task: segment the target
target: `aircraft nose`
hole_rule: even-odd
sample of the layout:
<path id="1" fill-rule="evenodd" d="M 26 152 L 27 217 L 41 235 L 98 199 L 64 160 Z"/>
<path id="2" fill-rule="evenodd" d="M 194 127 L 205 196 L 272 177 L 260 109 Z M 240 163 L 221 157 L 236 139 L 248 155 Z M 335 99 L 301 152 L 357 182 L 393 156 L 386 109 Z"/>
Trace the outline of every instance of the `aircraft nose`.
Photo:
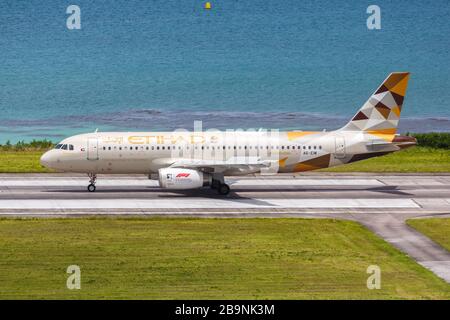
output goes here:
<path id="1" fill-rule="evenodd" d="M 51 153 L 51 151 L 47 151 L 41 156 L 40 161 L 41 165 L 48 168 L 51 168 L 53 161 L 54 163 L 53 157 Z"/>

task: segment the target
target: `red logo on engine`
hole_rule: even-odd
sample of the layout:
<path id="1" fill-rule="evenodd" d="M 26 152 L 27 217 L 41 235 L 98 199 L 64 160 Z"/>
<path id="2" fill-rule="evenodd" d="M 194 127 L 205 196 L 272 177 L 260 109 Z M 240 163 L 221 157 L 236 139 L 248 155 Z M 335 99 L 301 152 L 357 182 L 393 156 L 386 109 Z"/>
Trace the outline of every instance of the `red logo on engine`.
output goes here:
<path id="1" fill-rule="evenodd" d="M 178 174 L 177 174 L 176 178 L 185 178 L 189 177 L 190 174 L 188 173 L 180 173 Z"/>

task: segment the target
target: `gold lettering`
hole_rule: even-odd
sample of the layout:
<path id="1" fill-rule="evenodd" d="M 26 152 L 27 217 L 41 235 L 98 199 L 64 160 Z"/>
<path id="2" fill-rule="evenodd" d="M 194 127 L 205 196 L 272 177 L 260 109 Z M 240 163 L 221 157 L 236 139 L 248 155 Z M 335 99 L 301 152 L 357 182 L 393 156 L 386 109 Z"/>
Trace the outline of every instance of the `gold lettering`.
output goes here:
<path id="1" fill-rule="evenodd" d="M 129 143 L 132 144 L 144 144 L 145 142 L 145 137 L 139 136 L 129 136 L 128 139 Z"/>
<path id="2" fill-rule="evenodd" d="M 164 144 L 166 141 L 173 144 L 186 142 L 192 144 L 203 144 L 207 141 L 203 134 L 192 134 L 190 135 L 169 135 L 147 136 L 129 136 L 127 141 L 131 144 L 148 144 L 154 142 L 158 144 Z M 214 136 L 209 138 L 213 144 L 218 142 L 218 136 Z M 116 143 L 120 143 L 124 140 L 122 137 L 114 138 Z M 105 141 L 113 142 L 109 140 Z"/>
<path id="3" fill-rule="evenodd" d="M 199 143 L 203 143 L 202 144 L 205 142 L 205 139 L 203 135 L 196 135 L 192 134 L 190 137 L 191 141 L 191 144 Z"/>
<path id="4" fill-rule="evenodd" d="M 160 137 L 158 136 L 129 136 L 128 139 L 129 143 L 134 144 L 148 144 L 152 142 L 152 140 L 154 140 L 158 143 L 160 143 L 159 140 Z"/>
<path id="5" fill-rule="evenodd" d="M 123 137 L 105 137 L 102 139 L 104 143 L 115 143 L 119 144 L 122 143 L 123 139 Z"/>

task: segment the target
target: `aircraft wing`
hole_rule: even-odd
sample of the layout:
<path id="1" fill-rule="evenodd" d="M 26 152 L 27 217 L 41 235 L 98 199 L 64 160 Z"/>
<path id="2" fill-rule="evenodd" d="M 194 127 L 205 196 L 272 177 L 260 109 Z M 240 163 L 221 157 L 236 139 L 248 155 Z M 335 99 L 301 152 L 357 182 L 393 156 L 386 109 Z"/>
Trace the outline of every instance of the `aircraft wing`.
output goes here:
<path id="1" fill-rule="evenodd" d="M 180 159 L 176 161 L 169 166 L 172 168 L 189 168 L 211 173 L 213 172 L 218 173 L 223 172 L 227 170 L 233 169 L 245 171 L 249 171 L 256 170 L 269 167 L 273 161 L 262 160 L 258 157 L 234 157 L 225 161 L 221 160 L 214 160 L 192 159 Z"/>

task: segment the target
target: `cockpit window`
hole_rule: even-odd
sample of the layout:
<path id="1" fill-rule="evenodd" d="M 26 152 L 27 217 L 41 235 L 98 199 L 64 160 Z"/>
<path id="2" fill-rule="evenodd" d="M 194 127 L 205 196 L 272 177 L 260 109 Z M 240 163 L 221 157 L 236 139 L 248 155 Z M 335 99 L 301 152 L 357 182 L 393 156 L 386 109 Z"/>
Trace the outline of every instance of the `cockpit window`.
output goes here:
<path id="1" fill-rule="evenodd" d="M 55 149 L 68 150 L 73 151 L 74 149 L 74 145 L 70 144 L 58 144 L 53 148 Z"/>

